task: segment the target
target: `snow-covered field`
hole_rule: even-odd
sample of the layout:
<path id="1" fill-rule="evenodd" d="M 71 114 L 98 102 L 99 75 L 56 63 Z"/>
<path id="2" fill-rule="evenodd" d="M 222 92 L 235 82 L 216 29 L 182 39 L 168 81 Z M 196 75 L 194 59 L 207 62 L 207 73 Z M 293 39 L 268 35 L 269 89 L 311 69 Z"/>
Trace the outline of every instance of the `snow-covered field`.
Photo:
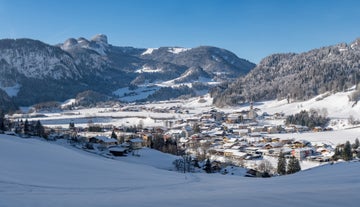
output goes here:
<path id="1" fill-rule="evenodd" d="M 79 150 L 73 149 L 51 142 L 47 142 L 34 139 L 24 139 L 0 134 L 0 207 L 25 206 L 29 207 L 86 206 L 224 206 L 267 206 L 271 207 L 292 206 L 359 206 L 358 193 L 360 189 L 359 162 L 341 163 L 315 168 L 292 175 L 262 179 L 216 174 L 207 174 L 203 173 L 185 174 L 166 170 L 166 166 L 172 167 L 170 162 L 173 158 L 161 153 L 154 154 L 150 151 L 140 152 L 140 157 L 131 157 L 127 160 L 115 160 L 102 157 Z"/>
<path id="2" fill-rule="evenodd" d="M 86 152 L 58 142 L 47 142 L 36 139 L 24 139 L 0 134 L 0 207 L 27 206 L 123 206 L 230 206 L 238 205 L 249 206 L 354 206 L 358 205 L 358 193 L 360 189 L 360 178 L 358 174 L 360 167 L 360 162 L 328 164 L 319 167 L 309 162 L 301 162 L 302 169 L 307 169 L 296 174 L 266 179 L 249 178 L 241 176 L 245 172 L 237 170 L 226 175 L 198 173 L 184 174 L 173 171 L 172 161 L 177 157 L 148 149 L 139 150 L 139 156 L 132 156 L 110 159 Z M 282 112 L 288 115 L 313 108 L 325 111 L 332 120 L 333 131 L 315 133 L 311 132 L 303 133 L 271 134 L 275 137 L 302 139 L 314 142 L 326 142 L 334 145 L 348 141 L 352 142 L 360 136 L 360 128 L 349 124 L 347 120 L 351 114 L 357 120 L 360 116 L 360 105 L 355 105 L 347 100 L 351 92 L 343 92 L 320 98 L 318 97 L 307 101 L 288 104 L 286 100 L 255 103 L 255 107 L 260 109 L 259 113 L 266 112 L 270 114 Z M 167 102 L 149 103 L 144 106 L 148 108 L 165 108 L 175 106 L 181 106 L 190 112 L 188 114 L 166 113 L 159 113 L 151 111 L 113 111 L 108 108 L 98 108 L 75 110 L 70 113 L 44 113 L 47 117 L 37 117 L 44 125 L 68 127 L 68 123 L 73 120 L 77 126 L 86 126 L 87 122 L 118 125 L 131 125 L 138 124 L 140 119 L 145 126 L 164 126 L 163 122 L 155 118 L 185 119 L 214 108 L 210 97 L 206 95 L 201 103 L 198 98 Z M 248 109 L 248 105 L 221 109 L 226 112 Z M 283 122 L 278 120 L 266 120 L 267 124 Z M 234 169 L 228 168 L 229 173 Z"/>

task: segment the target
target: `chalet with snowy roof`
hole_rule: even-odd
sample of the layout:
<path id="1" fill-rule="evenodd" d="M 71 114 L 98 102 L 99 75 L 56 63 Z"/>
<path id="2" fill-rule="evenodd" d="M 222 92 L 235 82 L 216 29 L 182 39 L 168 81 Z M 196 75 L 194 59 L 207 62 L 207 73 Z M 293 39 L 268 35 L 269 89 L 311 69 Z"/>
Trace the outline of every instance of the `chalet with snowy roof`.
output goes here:
<path id="1" fill-rule="evenodd" d="M 319 154 L 323 156 L 330 157 L 332 157 L 334 154 L 334 149 L 330 147 L 317 147 L 315 150 L 317 154 Z"/>
<path id="2" fill-rule="evenodd" d="M 249 132 L 249 130 L 245 128 L 246 129 L 233 129 L 233 133 L 234 135 L 243 136 L 247 136 Z"/>
<path id="3" fill-rule="evenodd" d="M 303 148 L 293 149 L 292 152 L 292 156 L 293 156 L 299 160 L 302 160 L 309 156 L 312 156 L 314 154 L 314 150 L 313 148 L 305 147 L 307 148 Z"/>
<path id="4" fill-rule="evenodd" d="M 280 132 L 279 127 L 275 126 L 269 126 L 267 127 L 267 131 L 270 135 L 271 134 L 279 133 Z"/>
<path id="5" fill-rule="evenodd" d="M 309 141 L 305 140 L 298 140 L 293 143 L 293 148 L 298 148 L 311 147 L 311 143 Z"/>
<path id="6" fill-rule="evenodd" d="M 241 152 L 237 149 L 226 149 L 222 152 L 224 152 L 224 156 L 229 158 L 236 159 L 244 159 L 247 155 L 247 153 Z"/>
<path id="7" fill-rule="evenodd" d="M 265 149 L 269 149 L 278 148 L 282 147 L 284 145 L 280 142 L 272 142 L 270 143 L 266 143 L 263 148 Z"/>
<path id="8" fill-rule="evenodd" d="M 268 129 L 264 128 L 264 126 L 252 126 L 254 127 L 250 127 L 250 129 L 251 133 L 262 132 L 266 132 L 267 130 Z"/>
<path id="9" fill-rule="evenodd" d="M 296 132 L 296 130 L 294 126 L 288 126 L 284 128 L 285 132 L 288 133 L 292 133 Z"/>
<path id="10" fill-rule="evenodd" d="M 131 139 L 129 140 L 130 146 L 130 148 L 133 150 L 139 149 L 143 147 L 144 140 L 140 138 L 133 138 L 135 139 Z"/>
<path id="11" fill-rule="evenodd" d="M 241 118 L 240 118 L 242 115 L 235 113 L 233 113 L 228 115 L 227 114 L 226 123 L 230 124 L 237 123 L 239 123 L 240 122 Z"/>
<path id="12" fill-rule="evenodd" d="M 313 128 L 313 132 L 322 132 L 323 130 L 323 128 L 319 126 L 317 126 Z"/>
<path id="13" fill-rule="evenodd" d="M 203 113 L 205 114 L 202 114 L 200 120 L 203 121 L 201 120 L 206 120 L 213 119 L 213 114 L 207 113 Z"/>
<path id="14" fill-rule="evenodd" d="M 95 137 L 90 137 L 89 139 L 89 143 L 96 143 L 100 144 L 105 147 L 108 147 L 113 145 L 117 145 L 118 143 L 118 141 L 117 140 L 113 138 L 109 138 L 105 136 L 93 136 Z"/>
<path id="15" fill-rule="evenodd" d="M 298 125 L 296 125 L 294 126 L 296 131 L 299 132 L 309 131 L 309 128 L 306 126 Z"/>
<path id="16" fill-rule="evenodd" d="M 128 148 L 121 146 L 110 146 L 108 149 L 111 154 L 115 156 L 126 156 L 126 155 L 128 152 Z"/>

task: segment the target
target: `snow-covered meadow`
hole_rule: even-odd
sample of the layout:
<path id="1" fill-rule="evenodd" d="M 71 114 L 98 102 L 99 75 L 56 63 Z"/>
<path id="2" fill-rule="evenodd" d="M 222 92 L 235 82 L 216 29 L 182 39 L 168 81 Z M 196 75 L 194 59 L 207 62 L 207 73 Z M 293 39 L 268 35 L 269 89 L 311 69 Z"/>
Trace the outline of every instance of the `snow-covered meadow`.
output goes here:
<path id="1" fill-rule="evenodd" d="M 161 153 L 148 151 L 140 152 L 140 157 L 131 157 L 127 160 L 115 160 L 102 157 L 56 143 L 43 141 L 36 139 L 23 139 L 16 137 L 4 135 L 0 135 L 0 205 L 5 207 L 20 206 L 38 207 L 45 206 L 163 206 L 231 206 L 238 205 L 275 206 L 357 206 L 359 202 L 358 195 L 360 188 L 360 178 L 358 174 L 360 167 L 360 162 L 344 163 L 328 165 L 297 173 L 297 174 L 266 179 L 216 174 L 208 174 L 202 173 L 184 174 L 165 169 L 172 166 L 170 162 L 174 157 Z"/>

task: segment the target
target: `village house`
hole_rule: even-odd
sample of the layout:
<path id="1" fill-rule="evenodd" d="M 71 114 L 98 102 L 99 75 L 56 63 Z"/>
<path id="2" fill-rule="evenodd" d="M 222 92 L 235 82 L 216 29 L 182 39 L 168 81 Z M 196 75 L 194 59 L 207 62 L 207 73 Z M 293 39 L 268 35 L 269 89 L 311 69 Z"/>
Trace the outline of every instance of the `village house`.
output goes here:
<path id="1" fill-rule="evenodd" d="M 296 140 L 298 141 L 294 141 L 292 147 L 293 148 L 299 148 L 310 147 L 311 145 L 311 143 L 309 141 L 305 140 Z"/>
<path id="2" fill-rule="evenodd" d="M 111 154 L 115 156 L 126 156 L 126 155 L 128 152 L 128 148 L 127 148 L 123 146 L 110 146 L 108 149 Z"/>
<path id="3" fill-rule="evenodd" d="M 141 149 L 143 147 L 144 141 L 143 139 L 139 138 L 134 138 L 129 140 L 130 148 L 130 149 L 134 150 Z"/>
<path id="4" fill-rule="evenodd" d="M 232 129 L 234 135 L 241 136 L 239 137 L 247 136 L 249 132 L 249 130 L 247 129 Z"/>
<path id="5" fill-rule="evenodd" d="M 318 126 L 317 126 L 313 128 L 313 132 L 322 132 L 323 131 L 322 127 Z"/>
<path id="6" fill-rule="evenodd" d="M 260 132 L 258 133 L 266 131 L 263 126 L 252 126 L 254 127 L 250 127 L 250 128 L 251 133 L 253 133 Z"/>
<path id="7" fill-rule="evenodd" d="M 104 147 L 108 147 L 113 145 L 117 145 L 118 143 L 119 142 L 115 139 L 106 137 L 107 136 L 94 136 L 89 138 L 89 143 L 98 144 L 99 144 Z"/>
<path id="8" fill-rule="evenodd" d="M 222 152 L 224 152 L 224 156 L 227 158 L 234 159 L 243 159 L 245 158 L 247 154 L 243 152 L 241 152 L 237 149 L 236 149 L 230 148 L 232 149 L 226 149 Z"/>
<path id="9" fill-rule="evenodd" d="M 309 147 L 305 147 L 307 148 L 301 148 L 293 149 L 292 152 L 292 156 L 293 156 L 299 160 L 302 160 L 309 156 L 312 156 L 314 153 L 314 149 Z"/>
<path id="10" fill-rule="evenodd" d="M 228 114 L 226 118 L 226 123 L 230 124 L 239 123 L 240 123 L 242 115 L 240 115 L 236 113 L 231 113 L 233 114 Z"/>
<path id="11" fill-rule="evenodd" d="M 279 133 L 280 132 L 279 127 L 275 126 L 269 126 L 267 127 L 267 131 L 270 135 L 271 134 Z"/>
<path id="12" fill-rule="evenodd" d="M 296 131 L 299 132 L 309 131 L 309 128 L 306 126 L 298 125 L 296 125 L 294 126 Z"/>
<path id="13" fill-rule="evenodd" d="M 286 133 L 292 133 L 296 132 L 296 130 L 294 126 L 286 126 L 284 129 Z"/>

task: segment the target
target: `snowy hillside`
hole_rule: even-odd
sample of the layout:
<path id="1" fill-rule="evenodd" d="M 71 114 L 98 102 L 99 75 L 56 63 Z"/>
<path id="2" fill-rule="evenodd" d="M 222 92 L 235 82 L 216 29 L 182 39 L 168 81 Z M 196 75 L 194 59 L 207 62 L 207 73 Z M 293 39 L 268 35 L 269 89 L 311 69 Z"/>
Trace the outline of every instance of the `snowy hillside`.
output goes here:
<path id="1" fill-rule="evenodd" d="M 235 176 L 226 176 L 218 174 L 185 174 L 155 168 L 150 166 L 109 159 L 68 148 L 54 143 L 31 139 L 23 139 L 4 135 L 0 135 L 0 202 L 0 206 L 12 207 L 19 206 L 37 207 L 42 206 L 90 206 L 194 206 L 232 206 L 236 205 L 249 206 L 267 206 L 271 207 L 288 206 L 357 206 L 360 187 L 360 178 L 358 174 L 360 167 L 360 163 L 358 162 L 329 165 L 301 172 L 294 175 L 284 176 L 267 179 L 258 179 Z M 142 156 L 148 156 L 145 152 Z"/>

